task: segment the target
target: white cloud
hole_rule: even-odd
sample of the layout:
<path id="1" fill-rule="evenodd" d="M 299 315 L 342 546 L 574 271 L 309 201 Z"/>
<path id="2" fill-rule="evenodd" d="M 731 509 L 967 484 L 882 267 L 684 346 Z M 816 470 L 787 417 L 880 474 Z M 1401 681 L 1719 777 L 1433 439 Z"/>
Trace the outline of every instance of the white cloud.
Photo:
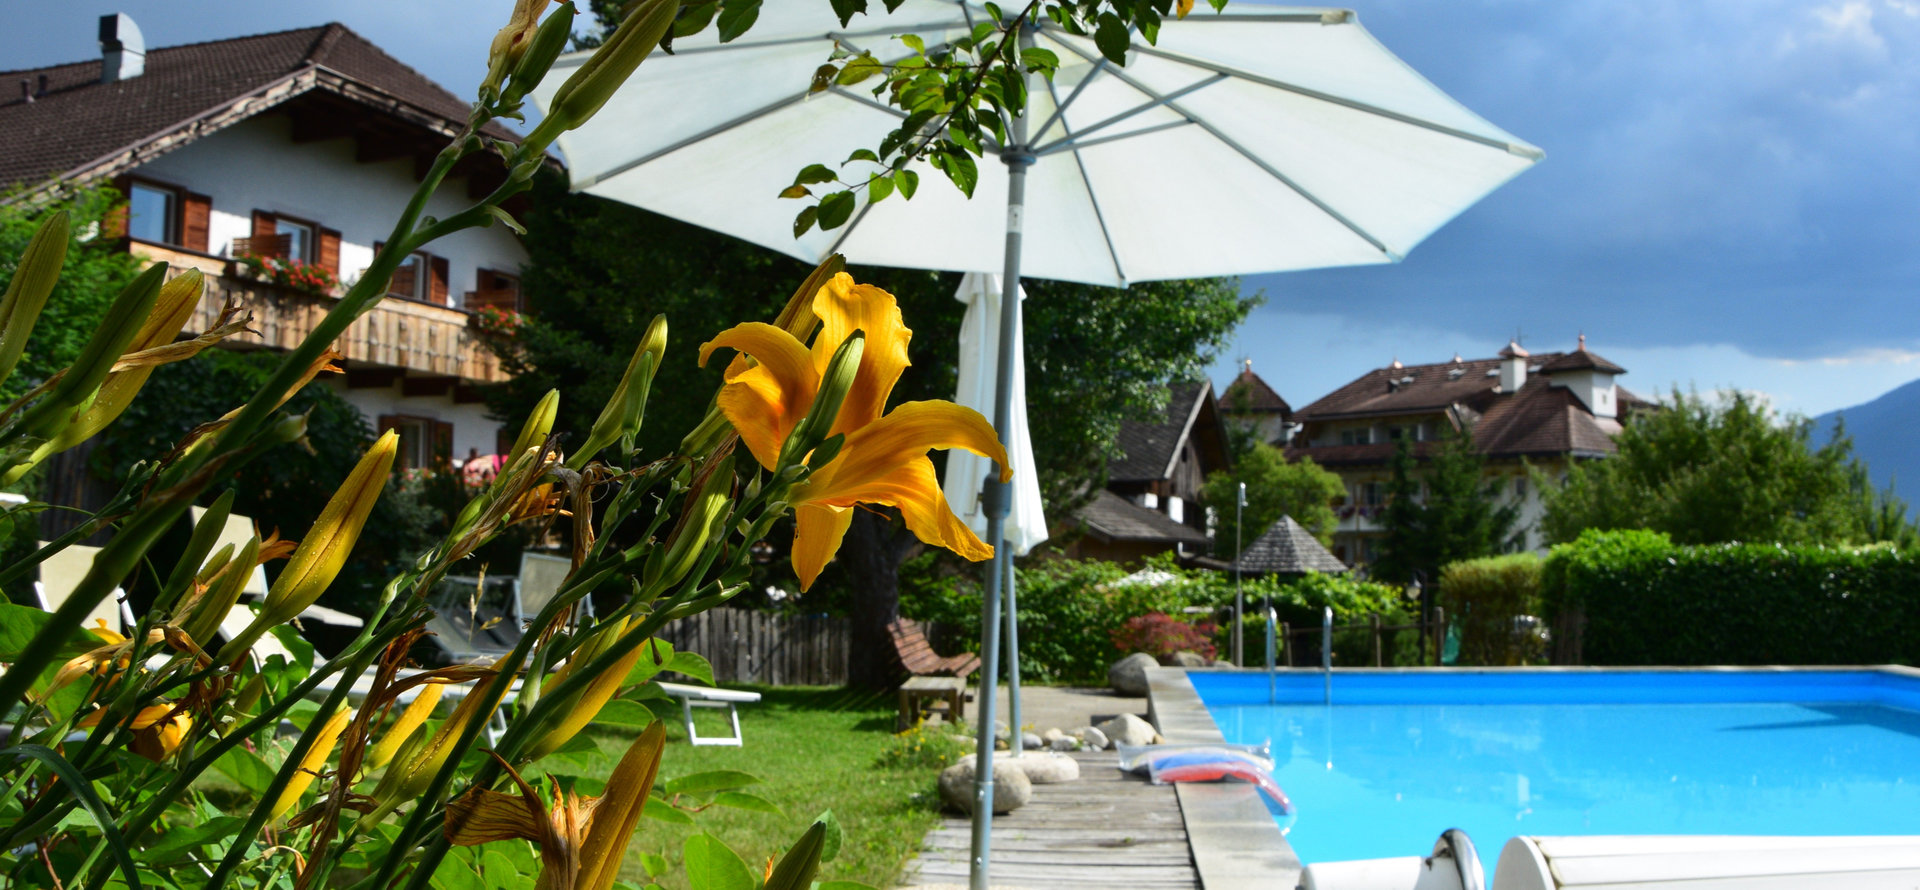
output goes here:
<path id="1" fill-rule="evenodd" d="M 1837 43 L 1853 43 L 1878 55 L 1886 52 L 1886 42 L 1873 26 L 1874 8 L 1867 0 L 1845 0 L 1845 2 L 1814 8 L 1812 14 L 1822 27 L 1822 31 L 1815 36 Z"/>

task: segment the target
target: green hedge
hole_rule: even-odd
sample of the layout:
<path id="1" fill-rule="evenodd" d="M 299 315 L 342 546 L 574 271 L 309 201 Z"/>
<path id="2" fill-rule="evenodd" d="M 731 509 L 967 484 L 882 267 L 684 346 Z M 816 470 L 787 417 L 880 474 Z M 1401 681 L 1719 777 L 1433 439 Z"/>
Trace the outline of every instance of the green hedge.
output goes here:
<path id="1" fill-rule="evenodd" d="M 1554 547 L 1545 563 L 1542 585 L 1546 611 L 1557 633 L 1568 633 L 1576 617 L 1583 616 L 1581 661 L 1598 665 L 1816 664 L 1913 664 L 1920 655 L 1920 563 L 1913 552 L 1884 547 L 1858 549 L 1750 544 L 1679 546 L 1662 534 L 1644 531 L 1586 532 L 1575 542 Z"/>
<path id="2" fill-rule="evenodd" d="M 1122 656 L 1111 636 L 1130 619 L 1158 611 L 1183 620 L 1202 618 L 1182 612 L 1188 606 L 1217 610 L 1232 605 L 1234 589 L 1231 573 L 1181 569 L 1170 558 L 1149 560 L 1149 567 L 1173 575 L 1172 581 L 1156 586 L 1122 583 L 1132 570 L 1111 562 L 1037 558 L 1016 569 L 1023 681 L 1105 683 L 1107 668 Z M 1322 607 L 1333 606 L 1338 623 L 1361 622 L 1372 612 L 1385 613 L 1387 623 L 1406 621 L 1399 589 L 1337 575 L 1311 575 L 1283 584 L 1270 579 L 1247 578 L 1242 584 L 1247 604 L 1246 654 L 1249 663 L 1261 661 L 1265 622 L 1258 611 L 1270 592 L 1280 619 L 1297 627 L 1319 627 Z M 965 649 L 978 652 L 980 596 L 976 575 L 933 577 L 934 562 L 924 557 L 909 563 L 902 573 L 902 613 L 910 618 L 938 622 L 949 635 L 942 642 L 942 651 Z M 1336 638 L 1337 664 L 1371 664 L 1370 637 L 1356 631 Z M 1230 625 L 1221 625 L 1214 638 L 1222 658 L 1230 649 Z"/>
<path id="3" fill-rule="evenodd" d="M 1516 616 L 1540 614 L 1541 557 L 1529 552 L 1461 561 L 1446 565 L 1440 573 L 1438 596 L 1440 605 L 1446 609 L 1449 624 L 1460 629 L 1460 665 L 1509 666 L 1538 662 L 1544 654 L 1537 636 L 1515 636 L 1513 623 Z"/>

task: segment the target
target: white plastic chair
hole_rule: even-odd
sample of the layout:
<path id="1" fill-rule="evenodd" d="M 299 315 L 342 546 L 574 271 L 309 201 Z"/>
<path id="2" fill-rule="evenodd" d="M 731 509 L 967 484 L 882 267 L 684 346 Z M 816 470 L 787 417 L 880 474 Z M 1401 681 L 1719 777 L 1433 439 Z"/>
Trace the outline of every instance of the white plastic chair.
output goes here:
<path id="1" fill-rule="evenodd" d="M 39 565 L 41 579 L 33 583 L 38 605 L 47 612 L 55 611 L 67 601 L 91 567 L 101 548 L 76 544 L 52 554 Z M 83 627 L 90 629 L 97 627 L 95 620 L 104 621 L 109 629 L 125 632 L 136 624 L 124 590 L 117 586 L 109 598 L 96 604 L 83 621 Z M 40 542 L 43 548 L 47 542 Z"/>

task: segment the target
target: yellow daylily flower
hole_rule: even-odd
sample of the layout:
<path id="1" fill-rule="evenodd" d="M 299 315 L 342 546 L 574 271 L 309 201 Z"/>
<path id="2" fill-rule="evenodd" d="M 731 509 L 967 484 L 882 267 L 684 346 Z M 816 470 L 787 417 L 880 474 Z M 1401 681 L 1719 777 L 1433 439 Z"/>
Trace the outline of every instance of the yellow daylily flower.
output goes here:
<path id="1" fill-rule="evenodd" d="M 857 503 L 899 507 L 907 524 L 919 539 L 975 561 L 991 558 L 993 550 L 955 516 L 943 497 L 928 450 L 962 448 L 993 459 L 1000 465 L 1002 482 L 1011 479 L 1004 450 L 990 424 L 974 410 L 943 401 L 905 403 L 882 415 L 899 374 L 909 365 L 907 349 L 910 338 L 893 295 L 839 272 L 818 290 L 812 307 L 821 324 L 810 349 L 783 328 L 751 322 L 728 329 L 700 348 L 703 365 L 715 349 L 727 346 L 753 358 L 753 365 L 735 361 L 716 402 L 755 458 L 766 468 L 775 469 L 784 442 L 809 411 L 834 352 L 856 331 L 864 332 L 866 344 L 853 382 L 828 434 L 846 434 L 840 453 L 792 491 L 797 520 L 792 562 L 805 590 L 839 548 Z"/>
<path id="2" fill-rule="evenodd" d="M 341 736 L 354 712 L 345 708 L 336 712 L 318 732 L 313 743 L 301 760 L 297 769 L 270 808 L 270 821 L 276 822 L 290 810 L 324 767 L 338 745 Z"/>
<path id="3" fill-rule="evenodd" d="M 192 720 L 184 709 L 173 703 L 162 703 L 142 708 L 124 725 L 133 733 L 128 749 L 138 755 L 159 763 L 178 750 L 192 726 Z M 90 728 L 97 725 L 105 714 L 105 709 L 99 709 L 86 716 L 76 724 L 77 728 Z"/>
<path id="4" fill-rule="evenodd" d="M 524 839 L 540 845 L 542 868 L 534 886 L 538 890 L 609 890 L 617 877 L 628 842 L 636 828 L 656 776 L 665 739 L 663 723 L 654 722 L 635 741 L 608 778 L 603 796 L 595 797 L 559 792 L 550 808 L 510 766 L 505 768 L 521 792 L 517 796 L 478 787 L 446 804 L 444 834 L 452 845 L 471 846 L 497 840 Z"/>

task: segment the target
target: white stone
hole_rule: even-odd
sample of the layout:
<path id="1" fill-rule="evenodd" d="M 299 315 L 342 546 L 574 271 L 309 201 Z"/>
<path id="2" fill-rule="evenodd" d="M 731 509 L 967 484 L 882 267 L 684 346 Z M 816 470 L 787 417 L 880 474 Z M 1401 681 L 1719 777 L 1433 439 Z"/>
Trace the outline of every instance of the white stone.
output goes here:
<path id="1" fill-rule="evenodd" d="M 1110 742 L 1106 735 L 1100 730 L 1091 726 L 1087 726 L 1075 731 L 1074 736 L 1084 742 L 1088 748 L 1095 750 L 1103 750 L 1109 747 Z"/>
<path id="2" fill-rule="evenodd" d="M 1064 735 L 1051 741 L 1049 746 L 1052 751 L 1059 752 L 1065 752 L 1078 750 L 1081 744 L 1079 740 Z"/>
<path id="3" fill-rule="evenodd" d="M 995 758 L 993 764 L 992 812 L 996 814 L 1005 814 L 1025 805 L 1032 797 L 1032 783 L 1022 768 L 1002 758 Z M 969 814 L 973 812 L 976 767 L 970 755 L 961 761 L 943 770 L 939 776 L 938 785 L 942 800 L 955 810 Z"/>
<path id="4" fill-rule="evenodd" d="M 1143 745 L 1152 743 L 1158 735 L 1150 724 L 1134 714 L 1123 714 L 1094 727 L 1116 745 Z"/>
<path id="5" fill-rule="evenodd" d="M 1144 696 L 1148 693 L 1147 670 L 1159 666 L 1158 661 L 1151 656 L 1143 653 L 1135 653 L 1115 663 L 1110 667 L 1108 676 L 1110 686 L 1118 693 L 1129 696 Z"/>

